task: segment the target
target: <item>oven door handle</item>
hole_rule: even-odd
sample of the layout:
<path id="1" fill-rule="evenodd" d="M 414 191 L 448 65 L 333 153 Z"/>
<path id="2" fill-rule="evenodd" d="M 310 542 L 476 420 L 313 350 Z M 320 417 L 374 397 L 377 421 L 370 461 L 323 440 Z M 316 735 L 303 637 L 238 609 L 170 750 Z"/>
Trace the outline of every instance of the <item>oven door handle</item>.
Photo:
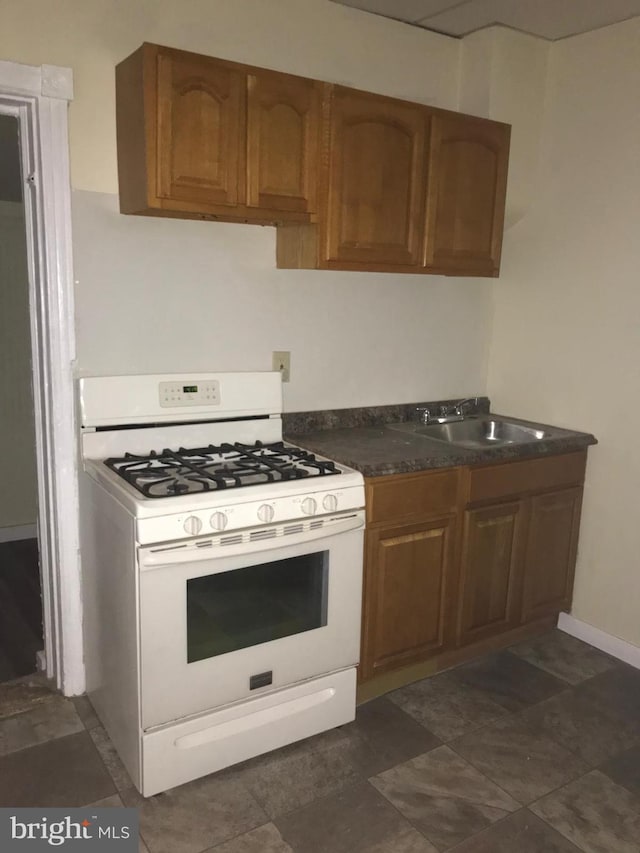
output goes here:
<path id="1" fill-rule="evenodd" d="M 265 536 L 263 531 L 255 539 L 227 545 L 192 545 L 139 548 L 138 553 L 138 562 L 141 570 L 145 570 L 226 558 L 263 551 L 310 543 L 338 535 L 364 527 L 363 514 L 359 512 L 315 530 L 292 534 L 275 534 L 271 537 Z M 235 538 L 232 533 L 218 539 Z M 237 533 L 238 538 L 247 534 Z"/>

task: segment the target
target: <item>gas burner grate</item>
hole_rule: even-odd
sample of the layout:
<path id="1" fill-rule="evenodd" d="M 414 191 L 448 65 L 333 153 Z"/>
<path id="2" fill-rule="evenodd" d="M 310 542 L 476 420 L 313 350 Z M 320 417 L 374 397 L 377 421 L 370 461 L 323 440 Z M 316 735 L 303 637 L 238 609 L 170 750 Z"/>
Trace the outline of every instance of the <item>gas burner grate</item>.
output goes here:
<path id="1" fill-rule="evenodd" d="M 280 442 L 265 444 L 257 442 L 253 444 L 233 444 L 211 445 L 199 448 L 180 448 L 176 451 L 166 449 L 161 452 L 152 451 L 143 456 L 126 453 L 124 457 L 106 459 L 106 465 L 147 497 L 152 498 L 167 497 L 196 492 L 210 491 L 291 480 L 314 476 L 324 476 L 342 473 L 331 460 L 317 459 L 315 455 L 299 448 Z"/>

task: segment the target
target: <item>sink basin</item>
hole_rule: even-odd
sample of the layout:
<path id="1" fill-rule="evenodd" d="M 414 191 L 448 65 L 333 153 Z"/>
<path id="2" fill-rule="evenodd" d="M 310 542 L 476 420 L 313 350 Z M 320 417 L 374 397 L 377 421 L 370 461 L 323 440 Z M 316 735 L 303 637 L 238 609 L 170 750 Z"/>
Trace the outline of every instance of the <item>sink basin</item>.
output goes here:
<path id="1" fill-rule="evenodd" d="M 543 430 L 526 426 L 506 420 L 498 420 L 486 418 L 469 418 L 464 420 L 442 424 L 437 423 L 425 425 L 413 423 L 399 424 L 391 427 L 435 440 L 458 446 L 469 448 L 477 448 L 534 442 L 545 438 L 548 434 Z"/>

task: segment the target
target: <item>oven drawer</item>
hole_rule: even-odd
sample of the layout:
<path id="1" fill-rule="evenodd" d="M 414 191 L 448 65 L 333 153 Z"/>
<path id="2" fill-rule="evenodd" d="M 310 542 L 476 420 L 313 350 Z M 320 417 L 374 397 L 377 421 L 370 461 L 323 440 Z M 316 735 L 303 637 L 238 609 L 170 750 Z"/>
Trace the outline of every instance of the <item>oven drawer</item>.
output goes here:
<path id="1" fill-rule="evenodd" d="M 142 735 L 142 794 L 147 797 L 194 779 L 353 720 L 355 715 L 356 670 L 351 668 L 299 684 L 266 696 L 238 704 L 183 722 L 179 722 Z"/>

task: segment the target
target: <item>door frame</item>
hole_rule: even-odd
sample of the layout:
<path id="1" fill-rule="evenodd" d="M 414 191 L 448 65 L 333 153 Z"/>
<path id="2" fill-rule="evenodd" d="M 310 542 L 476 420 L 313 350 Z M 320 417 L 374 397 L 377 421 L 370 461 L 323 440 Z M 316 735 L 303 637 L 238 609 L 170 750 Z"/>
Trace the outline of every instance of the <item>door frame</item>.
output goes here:
<path id="1" fill-rule="evenodd" d="M 30 66 L 0 60 L 0 113 L 14 115 L 19 121 L 27 244 L 37 473 L 38 522 L 46 664 L 46 673 L 67 696 L 84 692 L 79 531 L 78 472 L 77 435 L 74 390 L 75 347 L 68 126 L 68 106 L 73 97 L 72 70 L 52 65 Z"/>

